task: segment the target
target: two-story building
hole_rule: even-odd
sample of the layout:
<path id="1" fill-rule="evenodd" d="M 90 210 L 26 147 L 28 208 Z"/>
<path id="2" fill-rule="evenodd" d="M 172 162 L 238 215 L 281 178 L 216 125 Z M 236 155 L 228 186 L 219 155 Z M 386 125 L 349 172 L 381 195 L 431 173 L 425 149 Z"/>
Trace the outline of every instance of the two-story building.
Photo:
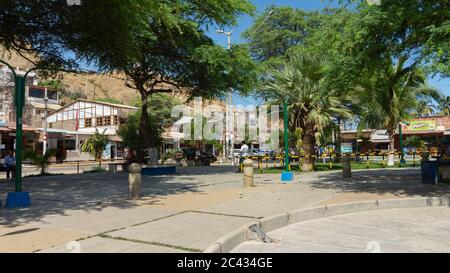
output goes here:
<path id="1" fill-rule="evenodd" d="M 6 66 L 0 66 L 0 157 L 3 158 L 6 151 L 11 151 L 15 149 L 16 133 L 16 107 L 14 103 L 14 93 L 15 89 L 13 76 L 11 71 Z M 25 94 L 26 98 L 24 110 L 23 123 L 24 138 L 23 145 L 25 149 L 36 149 L 38 145 L 37 140 L 39 137 L 39 130 L 33 126 L 36 118 L 34 105 L 30 105 L 33 95 L 29 96 L 30 86 L 34 86 L 37 82 L 35 73 L 29 73 L 26 82 L 26 90 Z M 14 70 L 16 74 L 24 76 L 26 71 L 18 68 Z M 44 119 L 42 115 L 41 120 Z"/>
<path id="2" fill-rule="evenodd" d="M 123 153 L 122 141 L 118 134 L 119 125 L 125 122 L 128 115 L 138 109 L 138 108 L 125 105 L 80 99 L 67 105 L 47 116 L 47 126 L 42 137 L 45 138 L 45 131 L 47 132 L 47 142 L 48 148 L 55 148 L 58 150 L 57 159 L 78 160 L 83 160 L 91 158 L 90 155 L 80 152 L 80 147 L 85 140 L 98 131 L 108 136 L 110 141 L 102 156 L 107 159 L 121 158 Z"/>

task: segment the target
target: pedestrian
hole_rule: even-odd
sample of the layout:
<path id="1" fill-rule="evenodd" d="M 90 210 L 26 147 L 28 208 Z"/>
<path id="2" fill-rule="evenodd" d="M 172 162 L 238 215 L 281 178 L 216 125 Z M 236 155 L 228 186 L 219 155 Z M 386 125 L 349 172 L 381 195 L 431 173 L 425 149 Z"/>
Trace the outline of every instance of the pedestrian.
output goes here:
<path id="1" fill-rule="evenodd" d="M 8 152 L 7 155 L 4 160 L 4 166 L 6 170 L 7 179 L 14 179 L 15 175 L 16 163 L 16 159 L 13 152 Z"/>
<path id="2" fill-rule="evenodd" d="M 243 144 L 240 149 L 240 156 L 239 161 L 238 172 L 241 172 L 241 166 L 243 163 L 245 159 L 248 155 L 249 147 L 244 141 Z"/>

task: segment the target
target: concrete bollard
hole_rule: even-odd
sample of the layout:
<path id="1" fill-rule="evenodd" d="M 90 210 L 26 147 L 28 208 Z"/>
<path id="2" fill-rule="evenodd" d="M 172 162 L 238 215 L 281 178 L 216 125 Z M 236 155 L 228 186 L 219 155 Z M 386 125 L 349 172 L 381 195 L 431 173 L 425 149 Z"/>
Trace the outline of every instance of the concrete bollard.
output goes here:
<path id="1" fill-rule="evenodd" d="M 243 163 L 244 181 L 244 187 L 255 187 L 254 181 L 254 177 L 253 160 L 249 159 L 245 159 Z"/>
<path id="2" fill-rule="evenodd" d="M 343 160 L 343 178 L 350 178 L 352 177 L 351 166 L 351 159 L 349 157 L 345 157 Z"/>
<path id="3" fill-rule="evenodd" d="M 141 193 L 141 172 L 142 168 L 140 164 L 134 163 L 128 167 L 129 175 L 129 180 L 128 178 L 129 186 L 129 198 L 132 199 L 140 199 Z"/>

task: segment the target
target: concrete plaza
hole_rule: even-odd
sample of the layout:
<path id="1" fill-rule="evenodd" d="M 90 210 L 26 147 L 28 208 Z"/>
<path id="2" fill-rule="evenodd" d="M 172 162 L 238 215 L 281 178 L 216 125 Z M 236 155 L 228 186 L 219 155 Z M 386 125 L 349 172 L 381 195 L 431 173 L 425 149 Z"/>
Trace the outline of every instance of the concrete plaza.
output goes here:
<path id="1" fill-rule="evenodd" d="M 260 243 L 255 241 L 247 241 L 235 248 L 232 252 L 243 253 L 352 253 L 397 253 L 450 252 L 450 207 L 440 208 L 414 208 L 392 209 L 354 213 L 336 216 L 294 224 L 269 232 L 268 236 L 277 242 L 269 244 Z"/>
<path id="2" fill-rule="evenodd" d="M 427 196 L 449 196 L 450 186 L 442 185 L 433 186 L 420 184 L 420 169 L 354 171 L 353 179 L 343 180 L 340 172 L 297 174 L 294 183 L 281 185 L 279 175 L 272 174 L 254 175 L 257 187 L 248 189 L 242 188 L 243 180 L 242 174 L 235 173 L 235 168 L 227 166 L 211 166 L 213 167 L 180 168 L 177 175 L 152 177 L 143 177 L 143 200 L 133 201 L 127 199 L 127 173 L 110 174 L 106 173 L 56 176 L 24 179 L 24 190 L 31 192 L 32 204 L 30 208 L 11 210 L 0 208 L 0 252 L 187 252 L 201 252 L 220 237 L 253 220 L 279 213 L 315 206 L 360 201 Z M 7 191 L 13 191 L 13 182 L 2 182 L 0 186 L 0 199 L 5 201 Z"/>

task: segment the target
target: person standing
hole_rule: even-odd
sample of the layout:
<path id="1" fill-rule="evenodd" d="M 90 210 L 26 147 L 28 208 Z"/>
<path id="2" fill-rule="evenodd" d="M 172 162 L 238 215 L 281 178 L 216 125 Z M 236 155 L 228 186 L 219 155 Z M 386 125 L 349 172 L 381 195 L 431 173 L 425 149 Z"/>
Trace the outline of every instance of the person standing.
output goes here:
<path id="1" fill-rule="evenodd" d="M 7 179 L 14 179 L 15 175 L 16 161 L 16 157 L 15 159 L 14 153 L 8 152 L 8 153 L 4 160 L 4 166 L 6 170 Z"/>
<path id="2" fill-rule="evenodd" d="M 240 156 L 239 161 L 238 172 L 241 172 L 241 165 L 244 161 L 247 156 L 248 156 L 249 147 L 244 141 L 243 144 L 240 149 Z"/>

